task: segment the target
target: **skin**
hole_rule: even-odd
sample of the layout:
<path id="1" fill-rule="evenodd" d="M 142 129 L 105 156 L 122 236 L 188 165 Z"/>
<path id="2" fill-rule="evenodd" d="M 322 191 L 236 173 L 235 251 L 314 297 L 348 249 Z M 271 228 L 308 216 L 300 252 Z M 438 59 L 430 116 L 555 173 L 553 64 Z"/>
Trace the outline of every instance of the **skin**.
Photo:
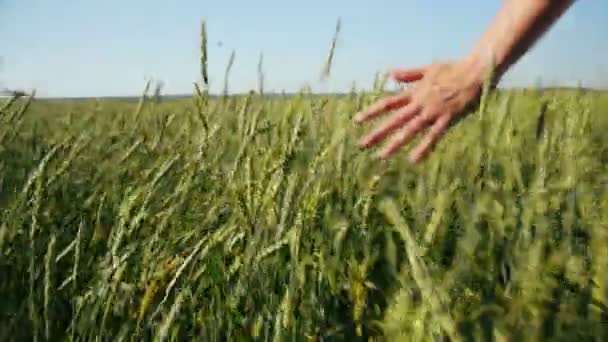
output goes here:
<path id="1" fill-rule="evenodd" d="M 396 69 L 391 72 L 391 76 L 395 81 L 405 83 L 414 82 L 413 86 L 401 93 L 382 99 L 355 115 L 354 119 L 355 123 L 363 123 L 391 112 L 386 119 L 373 130 L 359 140 L 358 146 L 362 148 L 369 148 L 386 141 L 378 156 L 383 159 L 391 157 L 423 130 L 428 128 L 428 132 L 410 153 L 409 158 L 412 163 L 418 163 L 426 157 L 449 128 L 479 102 L 483 87 L 484 81 L 488 80 L 489 71 L 493 70 L 490 82 L 495 86 L 504 74 L 557 20 L 573 4 L 574 0 L 505 0 L 493 21 L 469 53 L 462 59 L 436 63 L 412 69 Z"/>

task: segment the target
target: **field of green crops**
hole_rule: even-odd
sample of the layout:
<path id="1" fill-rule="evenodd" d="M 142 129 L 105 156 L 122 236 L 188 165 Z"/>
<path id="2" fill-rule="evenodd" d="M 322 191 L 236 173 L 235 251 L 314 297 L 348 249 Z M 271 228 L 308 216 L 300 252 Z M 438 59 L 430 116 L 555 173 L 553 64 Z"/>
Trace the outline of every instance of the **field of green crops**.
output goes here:
<path id="1" fill-rule="evenodd" d="M 590 341 L 608 338 L 608 93 L 577 90 L 544 91 L 521 90 L 490 92 L 478 109 L 450 131 L 427 161 L 418 166 L 408 164 L 405 151 L 394 159 L 381 162 L 356 147 L 356 141 L 369 127 L 354 126 L 351 116 L 382 95 L 380 85 L 342 97 L 313 95 L 305 90 L 293 97 L 250 95 L 211 98 L 197 88 L 192 98 L 166 100 L 154 94 L 144 95 L 138 103 L 120 100 L 81 100 L 5 99 L 0 104 L 0 341 L 44 340 L 153 341 L 318 341 L 343 340 L 430 341 L 536 341 L 541 340 Z"/>
<path id="2" fill-rule="evenodd" d="M 3 103 L 0 118 L 0 340 L 79 340 L 97 337 L 103 340 L 331 340 L 379 338 L 390 340 L 430 340 L 449 337 L 453 340 L 588 340 L 608 335 L 608 192 L 607 95 L 601 93 L 513 91 L 490 94 L 485 106 L 452 129 L 428 160 L 420 166 L 409 166 L 404 154 L 381 164 L 354 145 L 365 129 L 351 124 L 351 116 L 381 94 L 375 92 L 355 93 L 343 98 L 312 96 L 304 92 L 294 97 L 261 97 L 257 95 L 209 99 L 204 97 L 167 101 L 151 96 L 134 103 L 115 100 L 69 102 L 22 99 Z"/>

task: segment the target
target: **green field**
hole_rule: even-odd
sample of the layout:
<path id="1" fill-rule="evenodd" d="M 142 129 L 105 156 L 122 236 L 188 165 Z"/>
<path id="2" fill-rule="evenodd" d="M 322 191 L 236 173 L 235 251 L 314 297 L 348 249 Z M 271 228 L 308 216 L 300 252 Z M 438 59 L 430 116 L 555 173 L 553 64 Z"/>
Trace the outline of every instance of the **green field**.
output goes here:
<path id="1" fill-rule="evenodd" d="M 351 116 L 383 95 L 380 81 L 369 91 L 354 91 L 344 96 L 314 95 L 307 91 L 291 96 L 246 95 L 210 97 L 197 87 L 192 97 L 168 99 L 146 92 L 138 102 L 118 99 L 89 100 L 7 99 L 0 102 L 0 341 L 46 340 L 153 341 L 349 341 L 536 341 L 541 340 L 594 341 L 608 338 L 608 93 L 585 90 L 502 90 L 485 94 L 479 108 L 449 132 L 429 159 L 417 167 L 408 163 L 405 151 L 392 160 L 380 162 L 356 147 L 356 140 L 371 127 L 354 126 Z M 204 53 L 202 79 L 206 78 Z"/>
<path id="2" fill-rule="evenodd" d="M 211 99 L 202 96 L 165 102 L 152 96 L 135 103 L 113 100 L 70 102 L 20 99 L 3 105 L 0 120 L 0 199 L 2 211 L 0 233 L 0 340 L 87 340 L 98 337 L 114 340 L 168 339 L 173 340 L 359 340 L 372 336 L 394 340 L 430 340 L 443 336 L 458 340 L 589 340 L 608 336 L 608 229 L 607 164 L 608 95 L 596 92 L 570 91 L 516 91 L 492 93 L 479 111 L 452 129 L 428 160 L 416 168 L 408 164 L 404 154 L 381 164 L 354 145 L 365 128 L 351 124 L 352 114 L 382 94 L 373 92 L 355 93 L 339 99 L 302 93 L 294 97 L 263 97 L 256 95 Z M 539 121 L 542 103 L 548 108 Z"/>

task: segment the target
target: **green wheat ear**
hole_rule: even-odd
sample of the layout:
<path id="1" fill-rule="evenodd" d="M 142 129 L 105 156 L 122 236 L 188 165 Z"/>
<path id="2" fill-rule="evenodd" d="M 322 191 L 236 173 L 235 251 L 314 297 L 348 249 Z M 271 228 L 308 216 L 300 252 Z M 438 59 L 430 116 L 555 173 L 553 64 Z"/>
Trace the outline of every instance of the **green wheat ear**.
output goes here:
<path id="1" fill-rule="evenodd" d="M 203 19 L 201 27 L 201 54 L 200 58 L 201 74 L 203 85 L 204 92 L 208 90 L 209 83 L 208 76 L 208 43 L 206 23 L 206 19 Z"/>
<path id="2" fill-rule="evenodd" d="M 225 73 L 224 84 L 224 90 L 223 94 L 225 99 L 228 96 L 229 92 L 229 76 L 235 60 L 235 51 L 233 50 L 229 58 L 228 63 L 226 67 Z"/>
<path id="3" fill-rule="evenodd" d="M 257 70 L 258 72 L 258 91 L 260 96 L 264 96 L 264 81 L 263 60 L 264 56 L 263 52 L 260 52 L 258 66 Z"/>
<path id="4" fill-rule="evenodd" d="M 326 80 L 330 75 L 336 48 L 337 44 L 338 37 L 341 29 L 341 18 L 338 18 L 337 21 L 333 38 L 332 39 L 328 55 L 324 64 L 321 75 L 321 81 Z"/>

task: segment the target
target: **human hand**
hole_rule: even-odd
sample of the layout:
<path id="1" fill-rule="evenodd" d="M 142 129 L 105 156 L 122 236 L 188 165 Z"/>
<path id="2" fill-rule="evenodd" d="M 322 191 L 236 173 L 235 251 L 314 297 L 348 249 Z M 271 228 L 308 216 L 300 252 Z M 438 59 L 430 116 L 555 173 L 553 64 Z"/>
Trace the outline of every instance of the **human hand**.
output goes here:
<path id="1" fill-rule="evenodd" d="M 392 78 L 399 82 L 416 82 L 413 87 L 397 95 L 391 96 L 378 101 L 356 115 L 354 119 L 355 123 L 362 123 L 377 117 L 388 111 L 394 111 L 385 121 L 374 130 L 359 141 L 359 146 L 365 149 L 377 144 L 391 135 L 390 139 L 382 150 L 379 155 L 383 160 L 389 158 L 407 143 L 418 133 L 425 128 L 430 127 L 429 131 L 421 141 L 410 153 L 409 158 L 411 162 L 417 163 L 426 157 L 449 127 L 473 105 L 477 105 L 482 89 L 484 80 L 483 69 L 480 65 L 471 61 L 455 61 L 443 63 L 436 63 L 416 69 L 394 70 L 391 74 Z"/>

